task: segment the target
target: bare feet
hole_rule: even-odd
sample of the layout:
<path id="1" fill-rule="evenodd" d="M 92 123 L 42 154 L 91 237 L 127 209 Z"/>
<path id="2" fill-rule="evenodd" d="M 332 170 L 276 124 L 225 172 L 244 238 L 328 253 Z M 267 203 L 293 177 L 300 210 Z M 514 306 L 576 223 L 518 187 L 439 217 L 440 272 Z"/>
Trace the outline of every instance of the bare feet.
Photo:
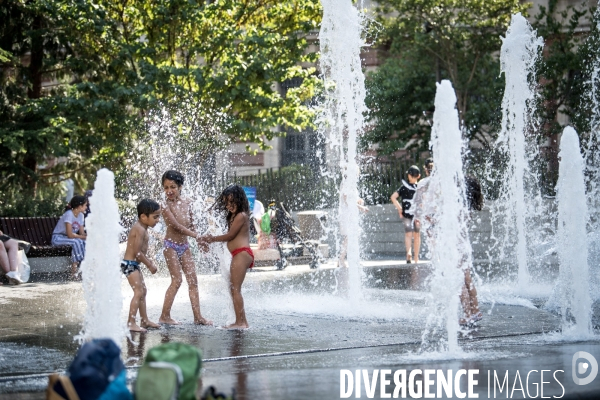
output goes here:
<path id="1" fill-rule="evenodd" d="M 213 326 L 213 322 L 204 318 L 200 318 L 199 320 L 195 320 L 194 323 L 194 324 L 199 325 Z"/>
<path id="2" fill-rule="evenodd" d="M 249 327 L 250 326 L 246 323 L 247 324 L 238 324 L 234 323 L 227 326 L 224 326 L 223 329 L 234 330 L 244 329 L 248 329 Z"/>
<path id="3" fill-rule="evenodd" d="M 140 332 L 144 333 L 148 331 L 134 323 L 128 323 L 128 329 L 133 332 Z"/>
<path id="4" fill-rule="evenodd" d="M 174 325 L 179 325 L 181 324 L 177 321 L 169 317 L 165 318 L 164 317 L 160 317 L 158 322 L 161 324 Z"/>
<path id="5" fill-rule="evenodd" d="M 147 328 L 158 329 L 162 327 L 158 324 L 148 320 L 146 321 L 142 321 L 141 324 L 140 324 L 142 328 Z"/>

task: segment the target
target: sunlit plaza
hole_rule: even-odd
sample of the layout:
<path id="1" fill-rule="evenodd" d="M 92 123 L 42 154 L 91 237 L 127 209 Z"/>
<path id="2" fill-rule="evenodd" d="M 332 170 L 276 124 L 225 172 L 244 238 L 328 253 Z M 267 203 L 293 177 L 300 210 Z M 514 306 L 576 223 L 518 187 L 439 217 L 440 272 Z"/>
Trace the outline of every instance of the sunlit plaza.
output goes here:
<path id="1" fill-rule="evenodd" d="M 231 2 L 10 0 L 0 4 L 0 76 L 2 80 L 0 119 L 0 399 L 326 399 L 349 398 L 600 398 L 598 363 L 600 352 L 600 15 L 595 2 L 494 0 L 485 1 L 348 0 Z"/>

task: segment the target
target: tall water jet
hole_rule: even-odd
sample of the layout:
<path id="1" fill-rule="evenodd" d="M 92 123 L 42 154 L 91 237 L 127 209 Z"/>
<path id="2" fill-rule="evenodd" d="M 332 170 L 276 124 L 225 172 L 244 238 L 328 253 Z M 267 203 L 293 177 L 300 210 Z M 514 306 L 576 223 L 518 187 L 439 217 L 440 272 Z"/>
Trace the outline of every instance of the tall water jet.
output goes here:
<path id="1" fill-rule="evenodd" d="M 541 197 L 535 190 L 539 190 L 537 177 L 531 167 L 531 161 L 537 153 L 537 149 L 533 143 L 529 143 L 527 137 L 533 128 L 534 101 L 535 93 L 534 66 L 540 50 L 543 46 L 543 39 L 537 35 L 525 18 L 519 13 L 512 16 L 511 23 L 501 47 L 501 71 L 505 74 L 506 86 L 502 103 L 502 128 L 496 143 L 496 147 L 506 165 L 502 168 L 490 162 L 488 166 L 488 175 L 497 175 L 487 178 L 494 183 L 500 181 L 499 197 L 492 207 L 493 221 L 492 225 L 502 225 L 502 230 L 496 238 L 499 252 L 496 256 L 499 261 L 516 261 L 518 265 L 518 284 L 522 289 L 531 280 L 528 265 L 528 212 L 535 212 L 538 208 Z M 491 171 L 500 171 L 500 176 Z M 504 252 L 510 252 L 509 257 Z"/>
<path id="2" fill-rule="evenodd" d="M 458 112 L 456 108 L 456 96 L 450 80 L 443 80 L 437 87 L 431 137 L 434 162 L 434 168 L 422 201 L 423 216 L 430 216 L 433 235 L 430 242 L 434 271 L 431 283 L 431 298 L 434 308 L 428 319 L 427 328 L 423 336 L 422 349 L 430 351 L 448 351 L 454 353 L 460 351 L 458 344 L 459 316 L 459 296 L 464 280 L 464 268 L 468 268 L 471 251 L 467 228 L 468 216 L 462 158 L 465 144 L 460 130 Z M 428 224 L 426 217 L 420 219 L 426 228 Z M 421 216 L 418 211 L 415 217 Z"/>
<path id="3" fill-rule="evenodd" d="M 362 133 L 364 121 L 363 113 L 366 109 L 364 101 L 365 97 L 364 76 L 361 67 L 360 50 L 364 43 L 361 34 L 363 30 L 363 19 L 361 14 L 352 4 L 351 0 L 322 0 L 323 10 L 323 18 L 319 35 L 321 54 L 320 62 L 326 91 L 324 106 L 323 130 L 326 130 L 327 141 L 330 151 L 330 160 L 342 175 L 339 210 L 340 233 L 347 236 L 348 262 L 349 272 L 348 292 L 354 302 L 361 296 L 361 273 L 359 240 L 360 232 L 358 202 L 358 187 L 359 167 L 357 157 L 357 138 Z"/>
<path id="4" fill-rule="evenodd" d="M 93 196 L 89 198 L 91 212 L 86 219 L 87 238 L 86 243 L 86 255 L 81 265 L 84 295 L 87 306 L 84 320 L 83 339 L 110 338 L 119 346 L 125 334 L 125 320 L 121 315 L 123 299 L 121 292 L 121 286 L 122 274 L 120 268 L 119 237 L 122 230 L 117 203 L 114 196 L 115 189 L 114 174 L 106 168 L 98 171 L 94 187 Z"/>
<path id="5" fill-rule="evenodd" d="M 590 336 L 591 330 L 591 317 L 592 303 L 590 293 L 588 261 L 587 223 L 588 217 L 584 175 L 584 161 L 580 151 L 580 145 L 578 135 L 572 127 L 565 127 L 561 139 L 559 157 L 560 161 L 558 182 L 556 187 L 558 207 L 558 227 L 557 234 L 558 250 L 560 265 L 560 271 L 554 295 L 561 310 L 563 322 L 563 333 L 580 337 Z M 569 311 L 575 321 L 574 325 L 567 320 Z"/>

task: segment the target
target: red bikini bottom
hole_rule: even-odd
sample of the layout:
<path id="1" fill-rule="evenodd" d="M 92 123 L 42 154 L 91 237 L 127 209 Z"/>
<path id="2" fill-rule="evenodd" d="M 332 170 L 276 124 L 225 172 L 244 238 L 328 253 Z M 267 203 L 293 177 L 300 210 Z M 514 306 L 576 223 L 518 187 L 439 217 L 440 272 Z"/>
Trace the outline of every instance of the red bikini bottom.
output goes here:
<path id="1" fill-rule="evenodd" d="M 252 262 L 248 268 L 250 269 L 253 268 L 254 264 L 254 255 L 250 247 L 242 247 L 231 251 L 232 257 L 234 257 L 238 254 L 242 252 L 247 252 L 252 258 Z"/>

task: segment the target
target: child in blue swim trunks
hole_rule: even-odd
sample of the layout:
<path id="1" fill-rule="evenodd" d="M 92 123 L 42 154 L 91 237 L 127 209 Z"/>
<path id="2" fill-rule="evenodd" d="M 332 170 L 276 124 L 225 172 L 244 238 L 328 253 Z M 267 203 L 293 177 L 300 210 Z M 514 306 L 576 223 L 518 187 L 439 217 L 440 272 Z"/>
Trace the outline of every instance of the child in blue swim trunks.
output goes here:
<path id="1" fill-rule="evenodd" d="M 147 291 L 142 274 L 140 270 L 140 262 L 146 265 L 149 271 L 153 274 L 157 273 L 157 268 L 154 264 L 146 255 L 148 244 L 148 235 L 147 231 L 148 227 L 153 227 L 158 223 L 161 213 L 160 207 L 158 203 L 150 199 L 143 199 L 137 206 L 138 220 L 132 228 L 128 236 L 127 245 L 123 261 L 121 263 L 121 269 L 123 273 L 127 278 L 134 292 L 134 295 L 131 301 L 128 319 L 128 330 L 135 332 L 146 332 L 148 328 L 160 328 L 160 325 L 150 321 L 147 315 L 146 304 L 146 295 Z M 136 325 L 136 316 L 139 310 L 140 316 L 140 325 Z"/>

